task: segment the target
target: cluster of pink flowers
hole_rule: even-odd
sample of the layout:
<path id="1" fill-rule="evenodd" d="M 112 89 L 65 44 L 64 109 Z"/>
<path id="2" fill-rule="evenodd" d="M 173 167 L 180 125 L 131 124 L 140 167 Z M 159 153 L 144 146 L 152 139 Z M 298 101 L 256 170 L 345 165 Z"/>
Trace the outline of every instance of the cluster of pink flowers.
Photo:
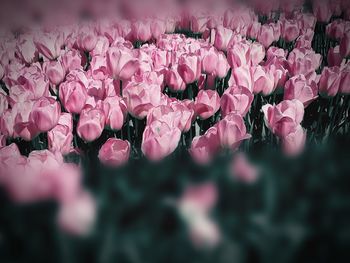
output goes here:
<path id="1" fill-rule="evenodd" d="M 27 203 L 50 199 L 55 200 L 60 204 L 60 208 L 57 218 L 59 225 L 65 230 L 78 235 L 83 235 L 87 233 L 94 223 L 96 210 L 96 205 L 94 199 L 90 194 L 82 185 L 82 172 L 78 165 L 71 163 L 65 163 L 62 156 L 58 151 L 54 152 L 47 150 L 36 150 L 31 152 L 28 157 L 21 154 L 16 144 L 13 143 L 0 149 L 0 163 L 1 167 L 0 178 L 0 184 L 6 189 L 13 200 L 20 203 Z"/>
<path id="2" fill-rule="evenodd" d="M 80 173 L 76 165 L 64 163 L 62 157 L 74 151 L 77 137 L 87 143 L 97 141 L 105 129 L 114 132 L 136 127 L 136 122 L 145 122 L 140 149 L 145 157 L 153 161 L 158 161 L 172 154 L 189 133 L 191 142 L 187 147 L 194 160 L 202 164 L 209 163 L 222 148 L 237 150 L 242 142 L 251 137 L 246 128 L 245 119 L 252 106 L 256 95 L 268 96 L 277 92 L 283 93 L 283 100 L 276 105 L 265 104 L 262 108 L 267 126 L 281 141 L 284 150 L 288 155 L 301 153 L 306 140 L 306 131 L 302 126 L 304 111 L 320 94 L 331 96 L 350 93 L 350 64 L 347 59 L 350 54 L 350 10 L 348 1 L 312 1 L 312 12 L 302 12 L 303 1 L 253 1 L 254 9 L 237 3 L 227 4 L 208 1 L 204 3 L 190 2 L 180 7 L 170 0 L 158 9 L 165 12 L 150 12 L 154 5 L 138 2 L 117 1 L 128 16 L 123 18 L 120 14 L 95 20 L 58 19 L 58 26 L 44 16 L 42 25 L 32 24 L 1 31 L 0 50 L 0 123 L 1 140 L 0 159 L 0 182 L 17 201 L 31 201 L 47 198 L 55 198 L 63 204 L 59 221 L 67 230 L 82 233 L 89 227 L 94 217 L 94 202 L 80 184 Z M 135 146 L 133 140 L 122 138 L 108 138 L 99 150 L 98 159 L 107 166 L 120 166 L 127 162 Z M 312 49 L 316 24 L 327 24 L 323 33 L 339 44 L 329 49 L 327 58 Z M 47 150 L 33 151 L 28 157 L 21 155 L 14 141 L 32 141 L 42 134 L 47 134 Z M 103 12 L 92 1 L 87 10 L 92 14 Z M 200 216 L 201 224 L 212 225 L 205 216 Z M 343 16 L 329 23 L 332 16 Z M 211 127 L 202 128 L 202 123 L 209 123 Z M 180 32 L 197 36 L 191 38 Z M 256 177 L 254 173 L 248 177 L 252 180 Z M 325 60 L 329 67 L 322 67 Z M 197 229 L 192 229 L 196 237 Z"/>

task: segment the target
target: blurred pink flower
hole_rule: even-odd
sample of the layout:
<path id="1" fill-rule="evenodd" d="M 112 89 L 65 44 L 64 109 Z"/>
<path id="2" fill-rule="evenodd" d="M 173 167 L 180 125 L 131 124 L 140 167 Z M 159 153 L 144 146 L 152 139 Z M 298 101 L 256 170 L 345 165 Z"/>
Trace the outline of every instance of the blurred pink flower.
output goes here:
<path id="1" fill-rule="evenodd" d="M 318 22 L 328 22 L 330 19 L 332 15 L 332 11 L 330 7 L 330 1 L 328 0 L 313 0 L 312 3 L 312 7 L 313 13 L 317 19 Z"/>
<path id="2" fill-rule="evenodd" d="M 218 152 L 220 145 L 219 139 L 217 133 L 217 128 L 216 126 L 212 126 L 206 131 L 204 135 L 194 137 L 192 141 L 190 150 L 189 151 L 194 161 L 200 164 L 206 164 L 210 163 L 216 153 Z"/>
<path id="3" fill-rule="evenodd" d="M 306 130 L 301 127 L 301 125 L 298 125 L 295 131 L 292 132 L 286 135 L 282 140 L 282 144 L 284 153 L 289 156 L 294 156 L 300 154 L 303 150 L 305 145 L 306 137 Z"/>
<path id="4" fill-rule="evenodd" d="M 85 236 L 90 233 L 93 227 L 95 221 L 96 215 L 96 204 L 91 194 L 87 192 L 81 192 L 77 197 L 72 200 L 67 201 L 62 203 L 58 215 L 58 223 L 61 228 L 71 234 L 76 235 Z"/>
<path id="5" fill-rule="evenodd" d="M 258 168 L 251 164 L 247 157 L 244 153 L 239 153 L 234 156 L 234 157 L 231 164 L 231 170 L 232 176 L 238 180 L 239 180 L 246 183 L 255 183 L 258 178 Z"/>

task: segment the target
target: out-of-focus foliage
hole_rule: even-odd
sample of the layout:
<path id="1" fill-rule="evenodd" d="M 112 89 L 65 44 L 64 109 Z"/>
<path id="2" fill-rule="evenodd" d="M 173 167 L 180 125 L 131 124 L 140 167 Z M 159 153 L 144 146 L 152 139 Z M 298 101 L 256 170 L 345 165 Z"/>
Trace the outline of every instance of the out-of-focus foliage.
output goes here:
<path id="1" fill-rule="evenodd" d="M 229 176 L 228 162 L 231 157 L 219 156 L 214 165 L 207 167 L 199 167 L 192 163 L 186 154 L 178 152 L 158 165 L 152 164 L 145 160 L 131 160 L 127 167 L 112 170 L 96 165 L 94 169 L 86 171 L 85 183 L 93 192 L 99 205 L 98 220 L 92 235 L 84 239 L 69 236 L 58 229 L 55 223 L 56 205 L 49 202 L 23 206 L 13 205 L 1 191 L 0 232 L 0 262 L 233 262 L 340 262 L 348 253 L 347 247 L 350 241 L 349 216 L 350 211 L 349 176 L 350 172 L 349 159 L 349 138 L 342 138 L 323 145 L 308 147 L 303 155 L 295 159 L 285 159 L 279 151 L 269 150 L 263 146 L 255 148 L 249 155 L 261 171 L 259 179 L 255 184 L 248 185 L 233 179 Z M 219 188 L 219 198 L 214 210 L 214 217 L 220 228 L 222 235 L 221 243 L 212 250 L 196 250 L 189 241 L 185 227 L 169 200 L 178 197 L 187 183 L 202 182 L 212 180 Z M 85 162 L 94 162 L 86 158 Z"/>

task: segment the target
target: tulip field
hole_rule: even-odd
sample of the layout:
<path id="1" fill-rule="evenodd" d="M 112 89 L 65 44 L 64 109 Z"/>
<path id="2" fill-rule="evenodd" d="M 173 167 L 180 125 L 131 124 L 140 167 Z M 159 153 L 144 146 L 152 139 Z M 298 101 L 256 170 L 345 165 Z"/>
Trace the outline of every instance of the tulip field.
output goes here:
<path id="1" fill-rule="evenodd" d="M 36 1 L 3 1 L 0 15 L 0 262 L 270 262 L 347 262 L 350 239 L 350 2 L 346 0 L 302 0 L 198 1 L 157 0 L 65 1 Z"/>

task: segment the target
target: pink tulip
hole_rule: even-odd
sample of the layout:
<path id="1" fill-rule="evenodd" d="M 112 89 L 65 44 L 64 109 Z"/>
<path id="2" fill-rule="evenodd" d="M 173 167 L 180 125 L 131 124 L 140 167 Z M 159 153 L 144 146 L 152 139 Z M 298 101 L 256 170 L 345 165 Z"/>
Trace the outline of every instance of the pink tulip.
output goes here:
<path id="1" fill-rule="evenodd" d="M 292 132 L 295 132 L 297 128 L 300 124 L 303 118 L 304 114 L 304 106 L 299 100 L 293 99 L 295 100 L 285 100 L 277 105 L 273 106 L 269 104 L 263 106 L 262 109 L 264 113 L 265 117 L 265 121 L 267 125 L 271 130 L 275 134 L 280 137 L 283 138 Z"/>
<path id="2" fill-rule="evenodd" d="M 21 103 L 26 101 L 30 101 L 35 99 L 35 96 L 31 90 L 27 90 L 24 86 L 20 85 L 14 85 L 16 86 L 11 87 L 7 101 L 8 101 L 10 106 L 13 107 L 13 105 L 17 103 Z"/>
<path id="3" fill-rule="evenodd" d="M 170 57 L 169 52 L 163 50 L 157 49 L 155 49 L 155 50 L 151 52 L 151 54 L 153 65 L 155 70 L 161 70 L 170 65 Z"/>
<path id="4" fill-rule="evenodd" d="M 340 53 L 343 57 L 347 57 L 350 56 L 350 30 L 348 30 L 344 35 L 341 40 L 340 45 Z"/>
<path id="5" fill-rule="evenodd" d="M 5 74 L 4 69 L 4 68 L 2 64 L 0 62 L 0 80 L 2 80 L 4 76 L 4 72 Z"/>
<path id="6" fill-rule="evenodd" d="M 104 113 L 101 109 L 90 107 L 92 106 L 87 105 L 82 111 L 80 115 L 79 121 L 77 127 L 77 133 L 84 141 L 89 142 L 93 141 L 100 137 L 104 128 L 105 122 L 105 117 Z"/>
<path id="7" fill-rule="evenodd" d="M 242 67 L 233 68 L 231 73 L 231 77 L 229 81 L 229 85 L 231 86 L 235 85 L 240 86 L 242 86 L 248 89 L 253 93 L 254 83 L 253 77 L 251 71 L 251 67 L 247 66 L 240 66 Z"/>
<path id="8" fill-rule="evenodd" d="M 299 35 L 299 27 L 297 21 L 293 20 L 284 19 L 282 20 L 281 29 L 281 36 L 285 41 L 290 42 L 294 41 Z"/>
<path id="9" fill-rule="evenodd" d="M 125 98 L 127 107 L 129 112 L 134 116 L 140 119 L 142 119 L 146 117 L 150 109 L 156 106 L 160 105 L 161 99 L 161 90 L 159 85 L 142 83 L 129 83 L 123 90 L 123 97 Z"/>
<path id="10" fill-rule="evenodd" d="M 304 48 L 307 49 L 312 49 L 312 45 L 313 35 L 314 32 L 312 30 L 312 36 L 308 36 L 307 34 L 303 34 L 299 36 L 295 42 L 295 43 L 294 47 L 300 49 Z"/>
<path id="11" fill-rule="evenodd" d="M 96 215 L 96 205 L 95 201 L 91 195 L 86 192 L 81 192 L 77 197 L 72 200 L 62 203 L 59 211 L 58 218 L 58 223 L 61 228 L 67 232 L 74 235 L 84 236 L 88 235 L 91 231 L 95 221 Z"/>
<path id="12" fill-rule="evenodd" d="M 232 86 L 225 90 L 220 102 L 221 108 L 222 113 L 223 117 L 231 113 L 236 113 L 242 115 L 240 116 L 245 116 L 249 110 L 254 97 L 252 93 L 247 88 L 238 86 Z"/>
<path id="13" fill-rule="evenodd" d="M 57 61 L 50 61 L 45 64 L 45 72 L 51 84 L 55 85 L 59 85 L 64 79 L 66 74 L 66 71 L 61 62 Z"/>
<path id="14" fill-rule="evenodd" d="M 91 56 L 105 56 L 108 50 L 109 46 L 109 41 L 107 37 L 102 36 L 98 36 L 97 39 L 96 45 L 92 51 L 90 52 Z"/>
<path id="15" fill-rule="evenodd" d="M 161 105 L 156 107 L 155 107 L 150 110 L 147 116 L 147 125 L 152 125 L 150 124 L 154 121 L 160 121 L 164 122 L 171 127 L 171 128 L 176 127 L 180 129 L 180 123 L 182 116 L 181 112 L 180 111 L 176 111 L 168 105 Z"/>
<path id="16" fill-rule="evenodd" d="M 233 35 L 233 31 L 230 29 L 219 26 L 220 27 L 216 28 L 215 35 L 214 46 L 219 50 L 223 51 L 227 51 L 229 44 Z"/>
<path id="17" fill-rule="evenodd" d="M 0 135 L 0 149 L 6 146 L 6 135 Z M 0 182 L 1 184 L 1 180 L 0 178 Z"/>
<path id="18" fill-rule="evenodd" d="M 19 202 L 30 202 L 48 199 L 54 197 L 54 191 L 56 175 L 63 163 L 62 155 L 54 154 L 47 150 L 42 150 L 40 151 L 32 151 L 26 160 L 24 158 L 20 168 L 17 165 L 17 169 L 24 169 L 21 173 L 13 174 L 6 183 L 7 188 L 12 198 Z"/>
<path id="19" fill-rule="evenodd" d="M 170 127 L 167 123 L 156 120 L 149 125 L 147 125 L 143 133 L 141 149 L 144 155 L 150 160 L 154 161 L 158 161 L 169 155 L 176 149 L 181 136 L 181 132 L 179 128 L 175 127 Z"/>
<path id="20" fill-rule="evenodd" d="M 107 51 L 106 60 L 107 58 L 107 67 L 110 75 L 114 78 L 119 78 L 122 80 L 127 80 L 131 78 L 139 68 L 139 61 L 133 56 L 132 51 L 126 48 L 122 48 L 112 47 Z"/>
<path id="21" fill-rule="evenodd" d="M 90 63 L 90 70 L 92 78 L 96 80 L 103 80 L 107 78 L 108 76 L 108 72 L 106 58 L 103 56 L 93 56 Z"/>
<path id="22" fill-rule="evenodd" d="M 205 74 L 212 74 L 216 69 L 218 62 L 218 54 L 215 48 L 213 47 L 205 49 L 203 47 L 201 50 L 201 64 L 202 72 Z"/>
<path id="23" fill-rule="evenodd" d="M 38 55 L 38 53 L 34 44 L 32 37 L 24 35 L 19 40 L 16 46 L 16 55 L 26 64 L 30 64 L 36 61 L 37 61 Z"/>
<path id="24" fill-rule="evenodd" d="M 183 55 L 179 58 L 178 67 L 178 72 L 181 77 L 186 84 L 190 84 L 199 79 L 201 71 L 201 64 L 200 60 L 197 55 L 193 54 L 185 54 L 187 55 Z"/>
<path id="25" fill-rule="evenodd" d="M 60 84 L 59 91 L 59 95 L 61 103 L 68 112 L 73 113 L 79 114 L 84 106 L 88 96 L 87 91 L 87 89 L 88 83 L 85 83 L 85 81 L 79 78 L 70 80 L 69 81 L 68 76 L 66 81 Z"/>
<path id="26" fill-rule="evenodd" d="M 112 97 L 120 94 L 120 81 L 116 80 L 111 79 L 113 78 L 108 78 L 103 80 L 102 81 L 102 87 L 105 92 L 105 97 L 109 97 L 110 96 Z"/>
<path id="27" fill-rule="evenodd" d="M 215 91 L 211 90 L 200 90 L 196 98 L 194 106 L 195 112 L 200 118 L 204 120 L 207 119 L 212 116 L 219 110 L 220 106 L 220 98 L 219 94 Z"/>
<path id="28" fill-rule="evenodd" d="M 111 97 L 107 97 L 103 102 L 103 107 L 104 113 L 106 117 L 106 125 L 110 127 L 113 130 L 120 130 L 123 126 L 124 123 L 126 119 L 127 111 L 127 107 L 124 100 L 121 97 L 117 96 L 113 96 Z"/>
<path id="29" fill-rule="evenodd" d="M 0 115 L 6 110 L 8 109 L 8 99 L 7 95 L 3 93 L 0 90 Z"/>
<path id="30" fill-rule="evenodd" d="M 306 139 L 306 130 L 301 127 L 301 125 L 298 125 L 295 131 L 292 132 L 286 135 L 282 140 L 282 145 L 284 153 L 289 156 L 294 156 L 299 154 L 303 151 Z"/>
<path id="31" fill-rule="evenodd" d="M 305 31 L 309 29 L 314 30 L 315 26 L 317 21 L 315 16 L 313 14 L 309 13 L 302 13 L 297 16 L 296 18 L 298 22 L 299 26 L 299 27 L 301 31 Z"/>
<path id="32" fill-rule="evenodd" d="M 7 73 L 7 77 L 3 79 L 5 83 L 8 87 L 12 87 L 9 92 L 11 93 L 13 86 L 18 85 L 21 89 L 31 93 L 34 99 L 40 98 L 40 97 L 49 95 L 49 82 L 45 76 L 39 63 L 35 63 L 28 67 L 20 68 L 22 69 L 14 68 L 12 69 L 11 73 Z"/>
<path id="33" fill-rule="evenodd" d="M 114 138 L 109 138 L 102 146 L 100 150 L 99 151 L 98 157 L 100 161 L 106 165 L 116 167 L 120 166 L 124 164 L 128 161 L 130 153 L 130 143 L 127 141 L 122 140 Z"/>
<path id="34" fill-rule="evenodd" d="M 165 78 L 165 81 L 167 85 L 172 91 L 177 92 L 184 91 L 186 88 L 186 84 L 183 80 L 178 72 L 178 68 L 177 65 L 167 70 Z"/>
<path id="35" fill-rule="evenodd" d="M 62 64 L 66 72 L 67 73 L 74 70 L 82 70 L 82 58 L 80 54 L 77 50 L 71 50 L 69 51 L 68 51 L 61 56 L 60 59 L 62 62 Z"/>
<path id="36" fill-rule="evenodd" d="M 255 166 L 250 163 L 245 154 L 241 153 L 238 153 L 234 158 L 232 161 L 231 166 L 231 170 L 233 177 L 240 181 L 247 183 L 255 183 L 258 178 L 258 170 Z"/>
<path id="37" fill-rule="evenodd" d="M 251 69 L 254 83 L 254 87 L 253 89 L 254 93 L 258 93 L 262 92 L 264 95 L 268 95 L 272 93 L 276 87 L 278 83 L 275 83 L 275 76 L 272 71 L 269 70 L 269 68 L 263 67 L 259 65 L 254 68 Z"/>
<path id="38" fill-rule="evenodd" d="M 30 121 L 30 115 L 33 108 L 34 102 L 32 101 L 24 101 L 26 102 L 16 103 L 13 107 L 11 113 L 14 119 L 14 123 L 13 128 L 15 138 L 16 137 L 20 137 L 25 140 L 28 141 L 32 140 L 33 138 L 39 134 L 39 130 L 34 122 Z"/>
<path id="39" fill-rule="evenodd" d="M 342 62 L 343 58 L 341 54 L 340 53 L 340 47 L 339 45 L 333 48 L 329 48 L 328 54 L 327 57 L 328 66 L 331 67 L 336 66 L 340 66 Z"/>
<path id="40" fill-rule="evenodd" d="M 191 30 L 193 32 L 199 33 L 203 33 L 207 28 L 208 18 L 207 16 L 202 16 L 198 15 L 198 16 L 193 15 L 190 20 Z"/>
<path id="41" fill-rule="evenodd" d="M 32 123 L 36 125 L 37 129 L 41 132 L 46 132 L 55 127 L 58 122 L 61 112 L 60 104 L 54 99 L 49 97 L 42 97 L 34 102 L 32 110 L 30 114 L 29 119 Z"/>
<path id="42" fill-rule="evenodd" d="M 330 6 L 330 1 L 326 0 L 320 0 L 322 1 L 317 0 L 313 0 L 312 3 L 313 14 L 314 14 L 319 22 L 328 22 L 330 19 L 332 15 L 332 12 Z"/>
<path id="43" fill-rule="evenodd" d="M 290 72 L 292 76 L 300 74 L 304 74 L 307 77 L 311 74 L 321 65 L 322 57 L 320 54 L 316 54 L 312 49 L 298 48 L 294 48 L 291 52 L 288 57 L 289 71 Z"/>
<path id="44" fill-rule="evenodd" d="M 133 36 L 135 40 L 139 40 L 143 42 L 145 42 L 151 39 L 152 35 L 151 30 L 151 26 L 149 21 L 136 21 L 132 24 L 131 28 Z"/>
<path id="45" fill-rule="evenodd" d="M 326 34 L 330 37 L 334 39 L 338 39 L 338 40 L 343 38 L 345 31 L 345 22 L 340 19 L 336 19 L 338 20 L 335 20 L 331 23 L 327 25 L 326 30 Z"/>
<path id="46" fill-rule="evenodd" d="M 187 132 L 190 130 L 193 118 L 195 117 L 194 113 L 194 109 L 185 104 L 185 101 L 173 101 L 175 102 L 171 102 L 169 105 L 175 112 L 180 113 L 180 117 L 181 116 L 179 120 L 178 127 L 182 132 Z"/>
<path id="47" fill-rule="evenodd" d="M 218 150 L 220 145 L 217 134 L 217 130 L 216 126 L 212 126 L 214 127 L 211 127 L 206 131 L 204 135 L 194 137 L 192 141 L 190 150 L 189 151 L 191 155 L 194 160 L 195 161 L 200 164 L 206 164 L 210 163 L 214 156 L 217 152 Z"/>
<path id="48" fill-rule="evenodd" d="M 84 26 L 79 29 L 79 30 L 76 41 L 77 46 L 80 50 L 88 52 L 92 51 L 95 47 L 97 43 L 97 36 L 92 27 L 86 26 Z"/>
<path id="49" fill-rule="evenodd" d="M 250 59 L 249 60 L 251 61 L 251 65 L 257 65 L 264 60 L 265 56 L 265 50 L 264 46 L 257 42 L 252 42 L 254 43 L 251 43 L 249 51 L 249 55 Z"/>
<path id="50" fill-rule="evenodd" d="M 274 78 L 274 82 L 275 88 L 279 87 L 283 87 L 289 76 L 288 77 L 287 63 L 286 59 L 283 57 L 279 57 L 275 56 L 277 57 L 272 57 L 266 61 L 264 67 L 266 71 L 273 74 Z"/>
<path id="51" fill-rule="evenodd" d="M 14 135 L 14 126 L 15 122 L 16 112 L 11 109 L 6 109 L 0 116 L 0 130 L 1 134 L 5 135 L 8 137 L 13 137 Z"/>
<path id="52" fill-rule="evenodd" d="M 246 129 L 242 116 L 237 114 L 232 113 L 228 115 L 225 118 L 218 122 L 217 127 L 218 136 L 220 143 L 221 147 L 229 148 L 233 150 L 236 150 L 239 146 L 243 140 L 249 139 L 251 137 L 250 135 L 246 133 Z"/>
<path id="53" fill-rule="evenodd" d="M 261 25 L 261 23 L 257 22 L 253 22 L 248 28 L 247 32 L 247 36 L 252 39 L 257 39 L 258 36 L 260 31 Z"/>
<path id="54" fill-rule="evenodd" d="M 326 94 L 329 96 L 334 96 L 338 93 L 340 85 L 341 77 L 341 72 L 339 67 L 330 67 L 332 68 L 325 67 L 322 72 L 319 83 L 319 87 L 320 93 Z"/>
<path id="55" fill-rule="evenodd" d="M 73 130 L 73 126 L 72 115 L 68 113 L 61 113 L 58 123 L 53 129 L 49 131 L 47 135 L 48 139 L 48 149 L 53 152 L 57 151 L 61 152 L 61 154 L 65 155 L 71 152 L 72 148 L 73 134 L 72 135 Z"/>
<path id="56" fill-rule="evenodd" d="M 249 52 L 250 46 L 249 42 L 239 42 L 235 44 L 228 51 L 227 55 L 228 63 L 230 64 L 231 68 L 243 66 L 250 65 L 250 59 Z"/>
<path id="57" fill-rule="evenodd" d="M 106 97 L 106 90 L 102 80 L 96 80 L 92 78 L 89 78 L 89 82 L 87 88 L 87 93 L 89 97 L 93 97 L 95 100 L 104 100 Z"/>
<path id="58" fill-rule="evenodd" d="M 274 28 L 272 25 L 268 24 L 265 24 L 261 26 L 260 31 L 258 34 L 257 39 L 265 48 L 267 48 L 275 41 L 275 37 Z"/>
<path id="59" fill-rule="evenodd" d="M 218 60 L 214 74 L 215 75 L 219 78 L 225 78 L 227 75 L 230 67 L 226 58 L 226 57 L 223 52 L 218 52 Z"/>
<path id="60" fill-rule="evenodd" d="M 266 53 L 267 60 L 269 60 L 275 57 L 283 58 L 287 58 L 286 57 L 288 53 L 288 52 L 281 48 L 276 47 L 272 46 L 269 48 L 268 49 Z"/>
<path id="61" fill-rule="evenodd" d="M 156 19 L 151 22 L 151 27 L 150 25 L 152 37 L 155 39 L 158 39 L 161 35 L 165 33 L 166 29 L 166 22 L 162 20 L 158 19 Z"/>
<path id="62" fill-rule="evenodd" d="M 304 75 L 296 75 L 287 81 L 285 85 L 284 98 L 284 100 L 290 100 L 297 99 L 303 103 L 306 108 L 313 100 L 315 100 L 318 96 L 318 87 L 315 81 L 308 81 L 305 77 Z"/>
<path id="63" fill-rule="evenodd" d="M 61 53 L 61 47 L 63 44 L 63 36 L 61 33 L 57 32 L 49 32 L 51 33 L 39 34 L 34 37 L 34 43 L 38 51 L 49 60 L 55 60 Z"/>
<path id="64" fill-rule="evenodd" d="M 23 172 L 22 167 L 23 169 L 26 163 L 26 157 L 23 157 L 20 152 L 17 145 L 14 143 L 9 144 L 11 145 L 1 147 L 0 150 L 0 185 L 4 185 L 5 187 L 5 182 L 6 184 L 9 177 L 11 180 L 12 174 L 17 175 L 19 171 L 20 173 Z"/>
<path id="65" fill-rule="evenodd" d="M 350 70 L 349 65 L 348 63 L 344 69 L 343 68 L 341 74 L 341 78 L 339 86 L 339 91 L 344 94 L 350 94 Z"/>
<path id="66" fill-rule="evenodd" d="M 73 163 L 64 163 L 57 169 L 53 179 L 53 196 L 61 203 L 65 203 L 70 202 L 74 200 L 81 194 L 82 190 L 82 172 L 81 167 Z"/>

